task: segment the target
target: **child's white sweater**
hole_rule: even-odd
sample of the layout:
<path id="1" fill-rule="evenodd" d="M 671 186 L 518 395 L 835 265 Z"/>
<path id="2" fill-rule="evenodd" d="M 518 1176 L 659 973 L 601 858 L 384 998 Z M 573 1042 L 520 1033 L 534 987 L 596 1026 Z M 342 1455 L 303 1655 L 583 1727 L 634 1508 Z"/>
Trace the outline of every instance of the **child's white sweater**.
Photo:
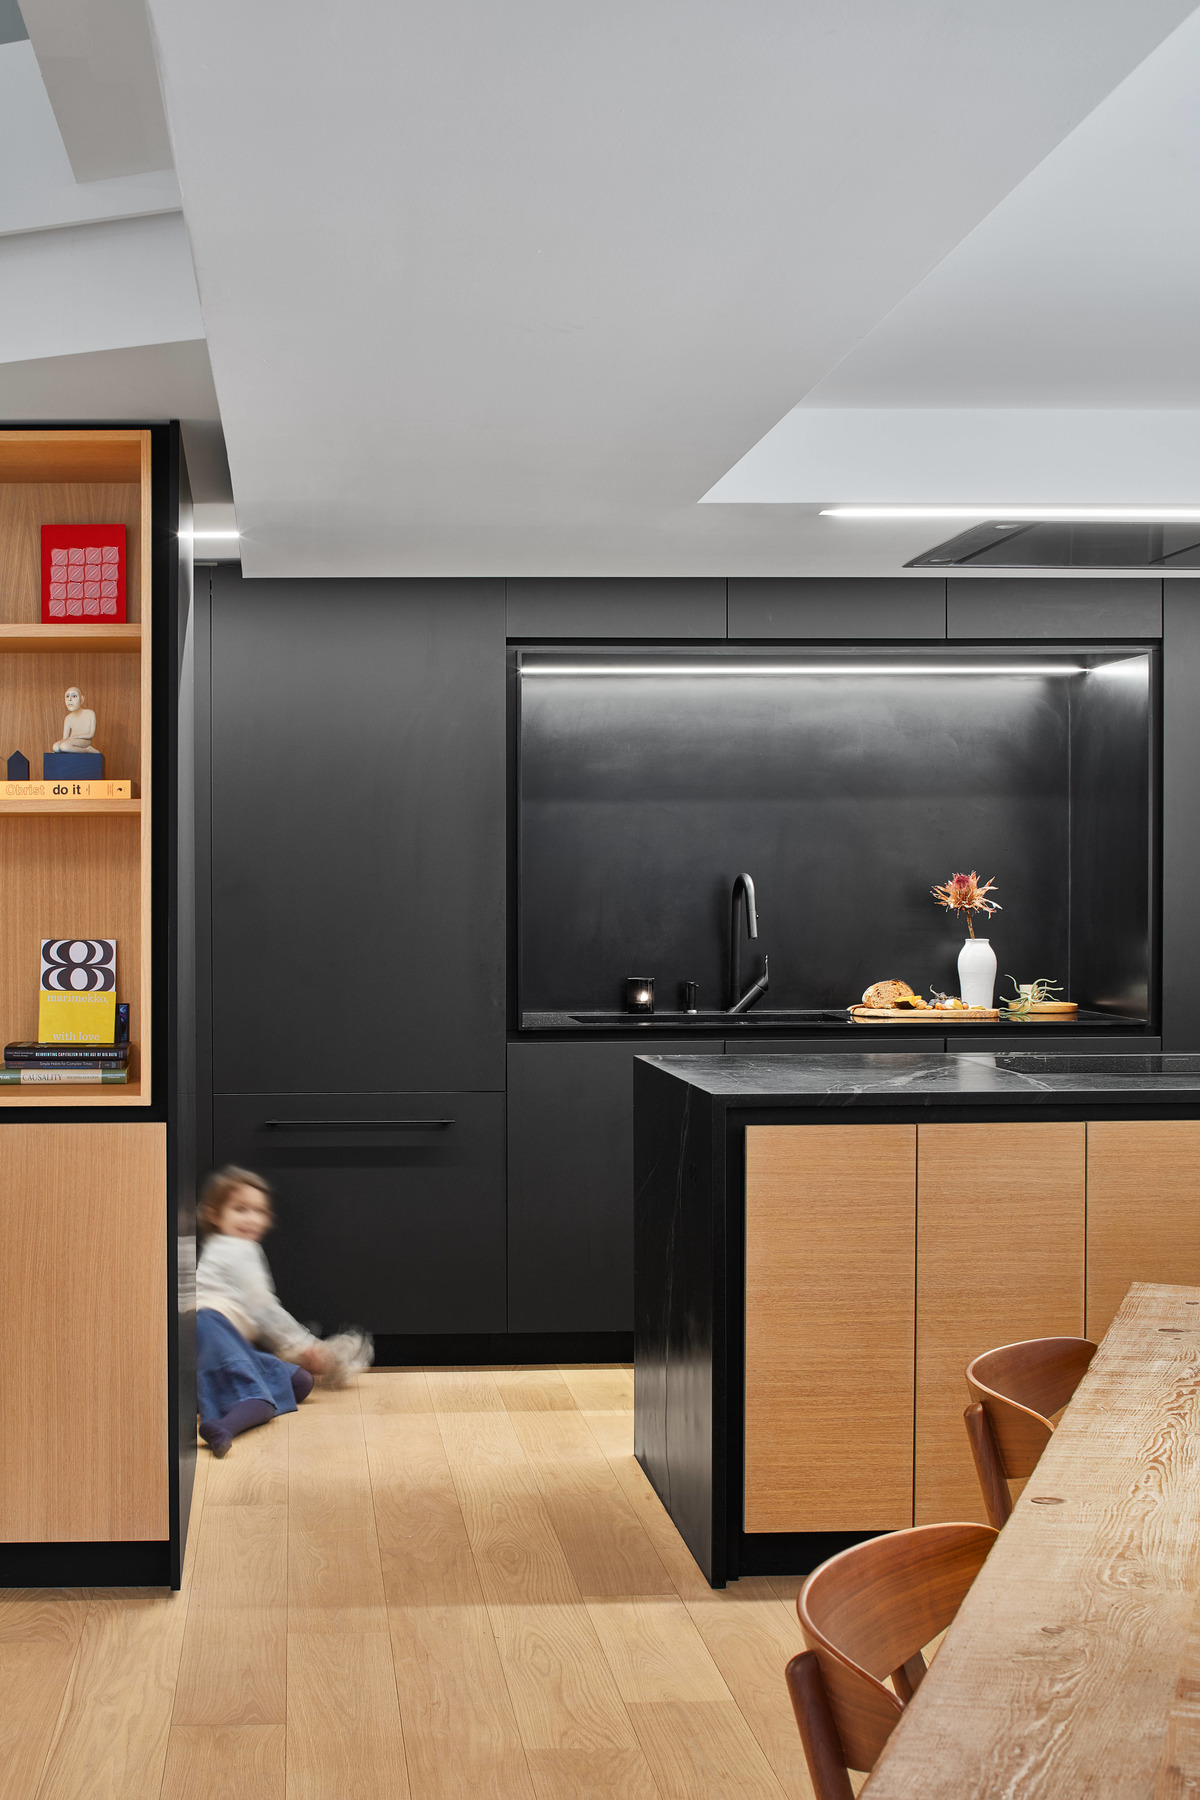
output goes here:
<path id="1" fill-rule="evenodd" d="M 318 1340 L 279 1304 L 267 1260 L 259 1242 L 213 1231 L 205 1241 L 197 1264 L 196 1283 L 197 1307 L 219 1311 L 252 1343 L 262 1343 L 285 1360 L 293 1360 Z"/>

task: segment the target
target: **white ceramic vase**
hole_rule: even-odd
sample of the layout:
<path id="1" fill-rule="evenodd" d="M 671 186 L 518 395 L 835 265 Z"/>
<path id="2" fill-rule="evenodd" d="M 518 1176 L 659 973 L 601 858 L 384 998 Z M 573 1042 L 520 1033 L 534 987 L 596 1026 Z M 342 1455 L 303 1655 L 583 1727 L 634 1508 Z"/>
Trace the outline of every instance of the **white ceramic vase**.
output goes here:
<path id="1" fill-rule="evenodd" d="M 992 1008 L 997 969 L 997 959 L 988 939 L 975 937 L 966 939 L 960 951 L 957 962 L 960 987 L 960 996 L 967 1007 Z"/>

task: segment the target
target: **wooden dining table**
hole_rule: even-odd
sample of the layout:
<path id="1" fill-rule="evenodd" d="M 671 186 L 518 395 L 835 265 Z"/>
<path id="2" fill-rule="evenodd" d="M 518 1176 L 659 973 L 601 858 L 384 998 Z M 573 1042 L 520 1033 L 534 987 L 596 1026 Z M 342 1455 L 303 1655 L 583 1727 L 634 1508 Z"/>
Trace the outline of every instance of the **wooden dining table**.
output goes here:
<path id="1" fill-rule="evenodd" d="M 1200 1287 L 1133 1285 L 1049 1443 L 862 1792 L 866 1800 L 1177 1800 L 1200 1796 Z"/>

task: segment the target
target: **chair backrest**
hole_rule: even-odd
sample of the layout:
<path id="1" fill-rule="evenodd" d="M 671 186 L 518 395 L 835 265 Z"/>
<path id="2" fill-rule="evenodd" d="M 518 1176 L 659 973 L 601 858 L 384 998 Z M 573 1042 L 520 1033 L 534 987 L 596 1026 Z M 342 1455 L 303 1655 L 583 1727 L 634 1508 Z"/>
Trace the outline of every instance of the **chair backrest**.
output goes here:
<path id="1" fill-rule="evenodd" d="M 972 1401 L 983 1405 L 1006 1480 L 1028 1477 L 1053 1433 L 1050 1416 L 1068 1403 L 1095 1353 L 1096 1345 L 1087 1339 L 1062 1337 L 1035 1339 L 999 1347 L 974 1358 L 965 1372 Z"/>
<path id="2" fill-rule="evenodd" d="M 905 1698 L 915 1689 L 925 1668 L 919 1651 L 951 1622 L 996 1537 L 995 1529 L 977 1524 L 949 1523 L 902 1530 L 864 1542 L 830 1559 L 809 1576 L 798 1595 L 797 1608 L 804 1640 L 815 1657 L 845 1767 L 870 1771 L 902 1712 L 902 1700 L 882 1684 L 890 1673 Z M 818 1778 L 805 1736 L 814 1783 Z M 804 1736 L 799 1703 L 796 1713 Z"/>

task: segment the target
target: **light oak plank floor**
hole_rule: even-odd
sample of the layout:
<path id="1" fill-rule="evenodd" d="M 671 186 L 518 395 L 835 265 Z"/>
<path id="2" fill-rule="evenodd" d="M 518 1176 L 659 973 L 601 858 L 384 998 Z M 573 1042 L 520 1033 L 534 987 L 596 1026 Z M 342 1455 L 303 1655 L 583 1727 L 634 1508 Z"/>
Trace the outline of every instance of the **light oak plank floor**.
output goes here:
<path id="1" fill-rule="evenodd" d="M 813 1800 L 782 1676 L 787 1658 L 800 1647 L 792 1581 L 745 1580 L 716 1595 L 708 1587 L 633 1458 L 632 1369 L 616 1367 L 373 1370 L 348 1392 L 314 1395 L 296 1414 L 240 1438 L 221 1463 L 201 1449 L 183 1591 L 0 1593 L 0 1800 L 477 1800 Z"/>

